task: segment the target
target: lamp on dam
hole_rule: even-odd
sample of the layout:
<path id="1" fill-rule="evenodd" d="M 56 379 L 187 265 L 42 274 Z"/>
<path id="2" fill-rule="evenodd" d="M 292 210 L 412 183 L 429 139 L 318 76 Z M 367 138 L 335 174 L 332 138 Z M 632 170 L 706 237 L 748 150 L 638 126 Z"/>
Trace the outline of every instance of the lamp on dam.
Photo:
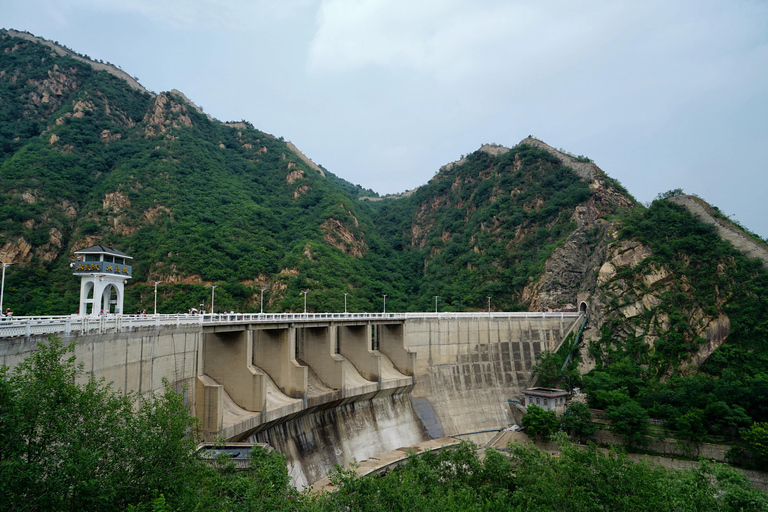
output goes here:
<path id="1" fill-rule="evenodd" d="M 344 312 L 346 315 L 347 311 L 347 297 L 348 293 L 344 293 Z"/>
<path id="2" fill-rule="evenodd" d="M 386 300 L 387 294 L 383 294 L 383 313 L 386 313 Z"/>
<path id="3" fill-rule="evenodd" d="M 266 291 L 266 288 L 262 288 L 260 291 L 261 295 L 260 300 L 261 307 L 260 308 L 260 313 L 263 314 L 263 301 L 264 291 Z"/>
<path id="4" fill-rule="evenodd" d="M 439 312 L 438 311 L 438 297 L 440 296 L 434 296 L 435 300 L 435 313 Z"/>
<path id="5" fill-rule="evenodd" d="M 154 285 L 154 315 L 157 315 L 157 285 L 163 281 L 153 281 Z"/>
<path id="6" fill-rule="evenodd" d="M 4 283 L 5 277 L 6 267 L 11 265 L 14 263 L 10 263 L 2 262 L 2 285 L 0 285 L 0 312 L 4 311 L 3 310 L 2 307 L 3 303 L 4 289 Z"/>
<path id="7" fill-rule="evenodd" d="M 303 291 L 304 297 L 304 314 L 308 313 L 307 312 L 307 295 L 308 291 Z"/>
<path id="8" fill-rule="evenodd" d="M 211 314 L 214 314 L 214 306 L 215 292 L 215 288 L 218 286 L 212 285 L 211 284 L 212 290 L 212 297 L 211 310 Z"/>

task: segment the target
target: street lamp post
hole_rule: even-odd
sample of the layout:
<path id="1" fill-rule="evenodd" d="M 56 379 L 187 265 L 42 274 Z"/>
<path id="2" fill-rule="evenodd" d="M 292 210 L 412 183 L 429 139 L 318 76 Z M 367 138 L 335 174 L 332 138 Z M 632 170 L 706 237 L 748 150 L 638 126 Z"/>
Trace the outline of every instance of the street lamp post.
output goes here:
<path id="1" fill-rule="evenodd" d="M 11 265 L 14 263 L 10 263 L 2 262 L 2 285 L 0 285 L 0 312 L 3 312 L 3 307 L 2 309 L 3 304 L 4 288 L 4 283 L 5 277 L 6 267 Z"/>
<path id="2" fill-rule="evenodd" d="M 163 281 L 153 281 L 154 285 L 154 315 L 157 315 L 157 285 Z"/>
<path id="3" fill-rule="evenodd" d="M 348 293 L 344 293 L 344 312 L 346 315 L 347 311 L 347 297 Z"/>
<path id="4" fill-rule="evenodd" d="M 263 295 L 265 290 L 267 289 L 263 288 L 259 291 L 261 292 L 261 297 L 260 301 L 261 305 L 261 309 L 260 310 L 261 314 L 263 314 Z"/>
<path id="5" fill-rule="evenodd" d="M 211 314 L 214 314 L 215 294 L 215 288 L 218 286 L 212 285 L 211 284 L 212 290 L 212 299 Z"/>
<path id="6" fill-rule="evenodd" d="M 304 314 L 308 313 L 307 312 L 307 295 L 308 291 L 303 291 L 304 295 Z"/>
<path id="7" fill-rule="evenodd" d="M 489 296 L 487 297 L 488 301 L 488 310 L 489 316 L 491 313 L 491 297 Z"/>
<path id="8" fill-rule="evenodd" d="M 438 310 L 438 297 L 440 296 L 434 296 L 435 300 L 435 311 L 437 314 Z"/>
<path id="9" fill-rule="evenodd" d="M 383 313 L 386 313 L 386 300 L 387 294 L 383 294 Z"/>

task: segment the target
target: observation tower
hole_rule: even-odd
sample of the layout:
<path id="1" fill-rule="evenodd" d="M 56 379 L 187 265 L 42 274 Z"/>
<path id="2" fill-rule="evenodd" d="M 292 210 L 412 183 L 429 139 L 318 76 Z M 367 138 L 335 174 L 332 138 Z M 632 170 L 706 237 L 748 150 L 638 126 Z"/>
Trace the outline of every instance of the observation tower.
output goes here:
<path id="1" fill-rule="evenodd" d="M 132 257 L 116 249 L 99 244 L 94 246 L 76 251 L 77 261 L 69 265 L 74 269 L 74 275 L 81 277 L 81 284 L 79 314 L 96 316 L 102 313 L 123 314 L 123 309 L 125 281 L 132 277 L 132 267 L 127 263 Z"/>

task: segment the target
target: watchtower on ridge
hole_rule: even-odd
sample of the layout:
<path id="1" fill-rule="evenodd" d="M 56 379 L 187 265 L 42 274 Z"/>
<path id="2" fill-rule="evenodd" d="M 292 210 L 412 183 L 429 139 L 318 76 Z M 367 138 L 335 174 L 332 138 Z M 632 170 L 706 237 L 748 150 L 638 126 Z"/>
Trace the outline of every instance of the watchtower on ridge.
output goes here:
<path id="1" fill-rule="evenodd" d="M 78 261 L 70 265 L 74 270 L 74 275 L 81 276 L 81 284 L 79 314 L 84 315 L 98 315 L 103 312 L 119 314 L 123 313 L 124 291 L 125 281 L 132 277 L 132 267 L 127 263 L 132 257 L 116 249 L 99 244 L 91 247 L 75 251 Z"/>

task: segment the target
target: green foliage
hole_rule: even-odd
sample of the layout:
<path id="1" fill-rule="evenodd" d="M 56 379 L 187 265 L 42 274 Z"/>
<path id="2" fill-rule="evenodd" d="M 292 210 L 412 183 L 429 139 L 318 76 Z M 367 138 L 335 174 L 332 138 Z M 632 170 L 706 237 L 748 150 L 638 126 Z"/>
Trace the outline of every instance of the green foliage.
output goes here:
<path id="1" fill-rule="evenodd" d="M 664 200 L 673 197 L 677 196 L 684 195 L 683 189 L 677 188 L 678 189 L 673 189 L 657 194 L 655 200 Z"/>
<path id="2" fill-rule="evenodd" d="M 757 467 L 764 468 L 768 467 L 768 423 L 762 422 L 757 422 L 748 428 L 741 430 L 741 436 L 748 448 L 756 457 Z"/>
<path id="3" fill-rule="evenodd" d="M 277 452 L 254 447 L 247 471 L 217 471 L 194 456 L 194 440 L 186 436 L 194 424 L 183 407 L 182 398 L 171 390 L 151 401 L 114 392 L 102 382 L 87 380 L 70 355 L 72 349 L 53 339 L 11 373 L 4 369 L 0 376 L 0 510 L 88 510 L 125 509 L 137 512 L 181 510 L 216 511 L 320 511 L 353 510 L 361 511 L 530 510 L 622 510 L 757 511 L 766 509 L 766 495 L 751 488 L 745 478 L 724 466 L 704 463 L 695 470 L 669 471 L 642 463 L 634 464 L 622 454 L 598 451 L 593 445 L 581 451 L 558 434 L 560 453 L 556 458 L 530 445 L 509 445 L 509 456 L 488 448 L 481 459 L 472 443 L 409 457 L 404 465 L 379 478 L 358 478 L 353 471 L 341 469 L 331 478 L 338 490 L 318 494 L 300 493 L 291 487 L 284 457 Z"/>
<path id="4" fill-rule="evenodd" d="M 550 510 L 589 511 L 595 510 L 672 511 L 709 511 L 764 510 L 766 503 L 764 494 L 751 488 L 743 477 L 730 468 L 704 463 L 695 470 L 671 471 L 645 463 L 634 463 L 621 453 L 610 452 L 604 453 L 591 444 L 587 450 L 581 450 L 560 438 L 560 454 L 555 457 L 531 447 L 513 445 L 509 447 L 515 464 L 517 489 L 513 496 L 514 501 L 521 504 L 519 510 Z"/>
<path id="5" fill-rule="evenodd" d="M 596 431 L 597 427 L 592 421 L 593 419 L 591 411 L 586 404 L 579 402 L 571 402 L 567 410 L 562 419 L 562 428 L 571 435 L 583 441 L 592 435 Z"/>
<path id="6" fill-rule="evenodd" d="M 608 407 L 606 414 L 612 423 L 612 430 L 621 435 L 630 446 L 639 447 L 644 447 L 647 443 L 646 437 L 649 433 L 649 417 L 647 411 L 635 401 L 630 399 L 622 404 Z"/>
<path id="7" fill-rule="evenodd" d="M 416 310 L 429 310 L 432 297 L 439 295 L 443 310 L 484 310 L 487 306 L 487 297 L 491 296 L 494 309 L 524 309 L 522 290 L 532 280 L 538 279 L 544 268 L 544 262 L 576 227 L 570 220 L 573 209 L 591 197 L 590 187 L 549 152 L 522 144 L 499 157 L 478 151 L 466 156 L 462 163 L 443 168 L 430 182 L 406 198 L 382 201 L 378 207 L 378 227 L 394 249 L 402 249 L 410 267 L 409 294 L 419 296 Z"/>
<path id="8" fill-rule="evenodd" d="M 547 351 L 543 351 L 535 357 L 538 361 L 533 367 L 534 370 L 542 386 L 549 387 L 555 387 L 559 384 L 561 377 L 560 369 L 564 361 L 557 354 Z"/>
<path id="9" fill-rule="evenodd" d="M 540 438 L 545 441 L 549 439 L 558 429 L 560 425 L 560 421 L 557 417 L 554 411 L 546 411 L 542 408 L 532 404 L 527 407 L 527 414 L 524 415 L 521 421 L 522 425 L 526 428 L 526 432 L 530 437 Z"/>
<path id="10" fill-rule="evenodd" d="M 193 480 L 199 464 L 193 454 L 195 439 L 188 434 L 197 421 L 189 415 L 182 398 L 167 385 L 164 395 L 147 398 L 134 394 L 120 394 L 103 382 L 90 379 L 74 362 L 73 345 L 66 347 L 56 338 L 38 348 L 29 359 L 19 364 L 13 372 L 2 369 L 0 380 L 0 509 L 94 510 L 122 508 L 149 498 L 151 489 L 175 497 Z"/>
<path id="11" fill-rule="evenodd" d="M 683 207 L 669 201 L 657 200 L 645 211 L 634 211 L 622 221 L 621 239 L 638 241 L 651 249 L 652 254 L 635 267 L 622 270 L 615 278 L 632 285 L 636 291 L 623 298 L 608 298 L 614 317 L 603 326 L 600 341 L 591 345 L 589 352 L 597 358 L 597 368 L 583 379 L 593 406 L 601 408 L 620 405 L 623 395 L 634 400 L 654 417 L 664 419 L 667 427 L 674 430 L 679 438 L 696 443 L 710 436 L 737 437 L 739 431 L 754 421 L 768 421 L 768 376 L 764 370 L 768 361 L 768 321 L 768 273 L 761 262 L 748 259 L 719 237 L 712 227 L 702 222 Z M 685 364 L 705 340 L 697 335 L 703 325 L 695 320 L 702 312 L 712 318 L 726 315 L 731 323 L 726 342 L 713 353 L 697 374 L 691 375 Z M 652 310 L 628 320 L 617 309 L 638 299 L 635 293 L 652 293 L 661 300 Z M 660 284 L 658 290 L 645 286 L 644 275 L 662 268 L 674 275 L 674 279 Z M 657 332 L 659 336 L 652 348 L 639 337 L 627 335 L 628 331 Z M 668 328 L 662 329 L 656 319 L 663 316 L 668 319 Z M 673 195 L 680 191 L 671 191 L 665 195 Z"/>
<path id="12" fill-rule="evenodd" d="M 485 451 L 485 458 L 481 461 L 471 445 L 418 455 L 412 454 L 405 465 L 379 478 L 359 478 L 351 470 L 341 470 L 333 481 L 339 487 L 337 491 L 321 495 L 312 505 L 312 510 L 388 511 L 420 510 L 425 512 L 451 510 L 504 511 L 533 511 L 566 510 L 575 512 L 604 510 L 644 512 L 689 511 L 764 511 L 768 505 L 765 494 L 752 488 L 743 476 L 723 465 L 703 463 L 697 468 L 683 471 L 667 470 L 645 462 L 635 463 L 622 453 L 600 451 L 591 443 L 585 451 L 558 435 L 559 455 L 553 456 L 531 445 L 508 444 L 509 458 L 492 449 Z"/>

